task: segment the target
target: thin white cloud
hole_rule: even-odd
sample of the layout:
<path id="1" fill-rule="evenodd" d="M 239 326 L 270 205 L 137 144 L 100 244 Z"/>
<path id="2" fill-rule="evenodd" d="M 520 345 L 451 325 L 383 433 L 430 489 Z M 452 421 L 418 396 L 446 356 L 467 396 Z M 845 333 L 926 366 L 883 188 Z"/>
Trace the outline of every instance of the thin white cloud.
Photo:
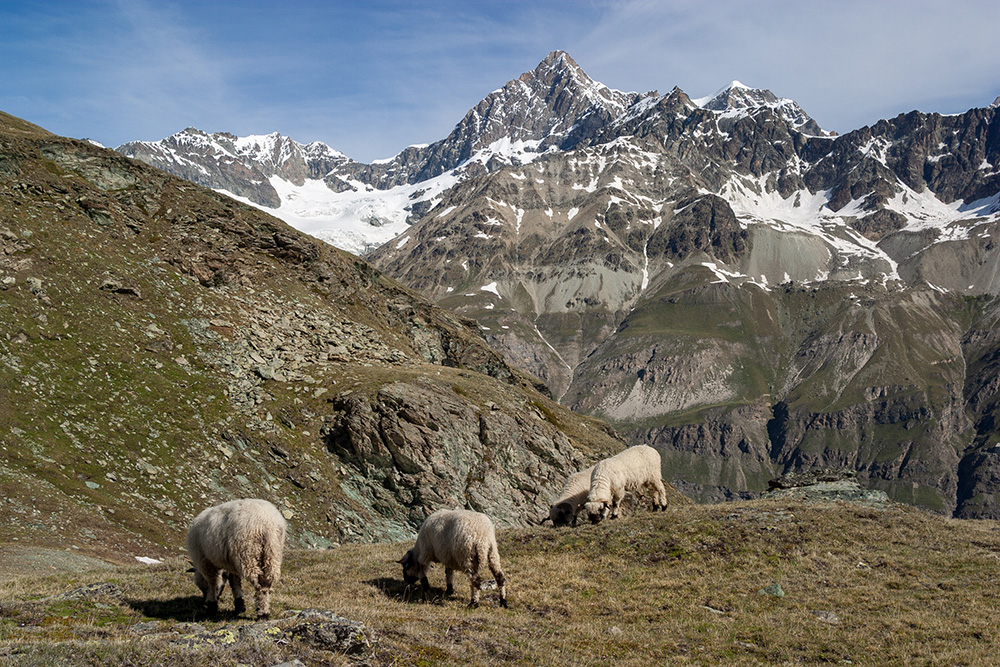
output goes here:
<path id="1" fill-rule="evenodd" d="M 953 100 L 952 104 L 984 105 L 997 84 L 1000 56 L 993 34 L 1000 19 L 1000 3 L 970 0 L 946 3 L 927 0 L 890 1 L 856 0 L 823 1 L 743 0 L 736 2 L 656 2 L 640 0 L 609 4 L 587 47 L 601 76 L 618 79 L 629 89 L 681 87 L 694 96 L 704 95 L 734 79 L 795 99 L 823 124 L 844 131 L 877 120 L 887 110 L 904 111 L 924 103 Z M 931 109 L 925 111 L 956 111 L 960 108 Z"/>
<path id="2" fill-rule="evenodd" d="M 1000 2 L 975 0 L 951 2 L 874 0 L 723 0 L 514 1 L 337 3 L 289 0 L 279 6 L 256 2 L 225 5 L 207 0 L 109 0 L 101 2 L 0 6 L 0 57 L 5 63 L 5 85 L 0 88 L 0 107 L 65 135 L 90 136 L 112 146 L 130 139 L 156 139 L 189 126 L 246 134 L 279 131 L 302 141 L 322 140 L 360 160 L 386 157 L 409 144 L 439 140 L 486 94 L 533 67 L 552 49 L 566 49 L 594 79 L 621 90 L 666 92 L 676 84 L 693 96 L 708 95 L 735 78 L 797 100 L 822 126 L 842 132 L 912 108 L 951 113 L 990 103 L 1000 92 L 1000 53 L 992 33 L 1000 22 Z"/>

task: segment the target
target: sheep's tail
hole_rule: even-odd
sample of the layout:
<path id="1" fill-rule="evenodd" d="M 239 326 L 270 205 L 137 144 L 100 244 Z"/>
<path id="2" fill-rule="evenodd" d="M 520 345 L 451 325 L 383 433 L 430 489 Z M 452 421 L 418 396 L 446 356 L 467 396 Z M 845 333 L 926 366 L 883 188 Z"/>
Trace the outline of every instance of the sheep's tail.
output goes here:
<path id="1" fill-rule="evenodd" d="M 259 569 L 260 583 L 265 586 L 273 586 L 278 583 L 280 577 L 285 537 L 284 529 L 275 531 L 265 531 L 262 536 L 262 542 L 259 560 Z"/>
<path id="2" fill-rule="evenodd" d="M 278 582 L 280 575 L 285 537 L 285 530 L 282 525 L 275 530 L 265 530 L 259 535 L 260 547 L 254 573 L 255 603 L 258 618 L 265 618 L 270 616 L 270 600 L 272 589 Z"/>

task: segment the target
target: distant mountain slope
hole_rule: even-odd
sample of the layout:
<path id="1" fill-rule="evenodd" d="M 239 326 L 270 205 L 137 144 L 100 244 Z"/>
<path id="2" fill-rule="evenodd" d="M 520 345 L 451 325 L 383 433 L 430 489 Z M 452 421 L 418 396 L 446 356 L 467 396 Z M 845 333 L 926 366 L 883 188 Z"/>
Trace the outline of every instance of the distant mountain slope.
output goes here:
<path id="1" fill-rule="evenodd" d="M 914 112 L 840 136 L 828 136 L 791 101 L 737 84 L 695 103 L 681 90 L 640 100 L 579 147 L 460 183 L 404 235 L 369 256 L 376 265 L 446 306 L 482 322 L 490 340 L 513 360 L 545 380 L 564 404 L 610 420 L 633 441 L 658 446 L 677 485 L 695 497 L 713 499 L 759 492 L 778 471 L 817 465 L 851 467 L 896 498 L 964 516 L 1000 516 L 992 480 L 996 375 L 987 359 L 998 352 L 992 332 L 1000 262 L 1000 117 L 995 106 L 952 116 Z"/>
<path id="2" fill-rule="evenodd" d="M 558 51 L 551 53 L 536 68 L 490 94 L 467 113 L 448 137 L 430 145 L 409 147 L 392 158 L 367 165 L 349 159 L 318 141 L 305 146 L 279 134 L 239 138 L 227 133 L 210 134 L 191 128 L 160 141 L 124 143 L 115 150 L 182 177 L 232 194 L 251 203 L 268 208 L 291 225 L 347 250 L 362 254 L 398 235 L 440 198 L 441 193 L 460 180 L 512 164 L 530 161 L 547 150 L 569 148 L 586 140 L 639 98 L 638 94 L 615 91 L 590 79 L 568 54 Z"/>
<path id="3" fill-rule="evenodd" d="M 500 525 L 523 525 L 535 519 L 561 487 L 567 472 L 623 445 L 600 422 L 576 415 L 555 404 L 484 344 L 475 327 L 430 304 L 364 262 L 296 231 L 254 208 L 86 142 L 57 137 L 14 117 L 0 114 L 0 466 L 2 540 L 80 549 L 122 561 L 134 555 L 175 554 L 191 517 L 207 505 L 236 497 L 265 497 L 289 516 L 293 545 L 406 538 L 432 509 L 459 505 L 488 511 Z"/>
<path id="4" fill-rule="evenodd" d="M 565 53 L 553 52 L 537 68 L 486 97 L 440 143 L 408 149 L 385 163 L 335 165 L 325 181 L 344 195 L 382 204 L 399 235 L 368 256 L 379 268 L 444 305 L 477 320 L 509 360 L 543 379 L 566 406 L 611 419 L 630 439 L 660 447 L 673 479 L 693 496 L 708 499 L 757 494 L 776 472 L 814 465 L 851 466 L 899 499 L 964 516 L 1000 516 L 991 475 L 995 410 L 992 324 L 1000 285 L 998 231 L 1000 216 L 1000 116 L 997 104 L 951 116 L 916 111 L 838 136 L 826 132 L 795 102 L 735 81 L 714 95 L 693 100 L 678 87 L 664 95 L 619 93 L 591 80 Z"/>

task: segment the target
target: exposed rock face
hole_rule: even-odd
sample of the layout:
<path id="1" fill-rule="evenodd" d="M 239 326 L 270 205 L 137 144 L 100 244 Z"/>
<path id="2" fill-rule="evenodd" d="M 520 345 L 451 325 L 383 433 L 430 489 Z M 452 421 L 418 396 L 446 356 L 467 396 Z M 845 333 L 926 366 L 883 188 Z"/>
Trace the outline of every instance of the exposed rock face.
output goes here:
<path id="1" fill-rule="evenodd" d="M 467 113 L 448 137 L 429 146 L 408 148 L 388 162 L 364 166 L 355 164 L 352 169 L 331 174 L 327 180 L 353 178 L 381 189 L 428 180 L 465 164 L 479 152 L 486 152 L 469 171 L 470 175 L 478 175 L 511 164 L 511 159 L 500 152 L 488 150 L 497 141 L 528 144 L 523 149 L 529 153 L 541 153 L 551 146 L 567 150 L 584 141 L 637 100 L 640 95 L 616 91 L 592 80 L 567 53 L 554 50 L 533 71 L 524 74 L 489 95 Z"/>
<path id="2" fill-rule="evenodd" d="M 886 492 L 869 489 L 863 489 L 855 479 L 854 471 L 848 470 L 828 470 L 820 469 L 798 473 L 786 474 L 769 482 L 770 490 L 765 497 L 772 498 L 786 498 L 817 502 L 846 502 L 871 506 L 884 506 L 889 500 Z"/>
<path id="3" fill-rule="evenodd" d="M 289 520 L 292 544 L 319 547 L 345 540 L 402 539 L 413 535 L 423 517 L 442 503 L 477 507 L 504 525 L 527 524 L 548 507 L 568 472 L 624 445 L 605 426 L 556 405 L 525 376 L 484 344 L 475 325 L 435 307 L 357 258 L 313 239 L 256 209 L 88 143 L 56 137 L 20 120 L 0 114 L 0 375 L 0 483 L 5 489 L 0 537 L 64 548 L 71 544 L 112 559 L 131 560 L 133 554 L 174 552 L 194 515 L 207 506 L 239 496 L 272 500 Z"/>
<path id="4" fill-rule="evenodd" d="M 546 488 L 565 479 L 565 472 L 583 464 L 567 438 L 534 407 L 522 412 L 507 412 L 495 403 L 478 410 L 449 386 L 429 379 L 411 383 L 398 382 L 382 386 L 373 400 L 350 393 L 330 398 L 337 418 L 323 431 L 327 447 L 356 471 L 350 482 L 357 494 L 368 498 L 389 522 L 418 527 L 430 508 L 461 506 L 486 512 L 503 523 L 524 523 L 525 510 L 547 497 Z"/>
<path id="5" fill-rule="evenodd" d="M 349 162 L 347 157 L 319 142 L 303 145 L 279 134 L 241 138 L 226 132 L 210 134 L 194 128 L 187 129 L 158 142 L 130 142 L 117 147 L 118 151 L 198 184 L 217 189 L 223 189 L 268 208 L 278 208 L 281 204 L 278 193 L 268 180 L 271 176 L 277 176 L 288 182 L 301 186 L 307 178 L 320 180 L 336 167 Z"/>

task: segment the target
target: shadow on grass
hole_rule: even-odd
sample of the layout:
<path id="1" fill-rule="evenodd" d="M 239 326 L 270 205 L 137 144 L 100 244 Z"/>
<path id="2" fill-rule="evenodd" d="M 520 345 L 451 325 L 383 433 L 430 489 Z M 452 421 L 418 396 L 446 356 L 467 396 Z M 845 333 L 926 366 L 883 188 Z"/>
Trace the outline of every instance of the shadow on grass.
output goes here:
<path id="1" fill-rule="evenodd" d="M 446 598 L 444 588 L 432 587 L 425 593 L 418 584 L 408 585 L 400 579 L 383 577 L 368 580 L 364 582 L 380 591 L 386 598 L 401 602 L 421 603 L 426 602 L 439 604 Z"/>
<path id="2" fill-rule="evenodd" d="M 182 622 L 197 622 L 227 620 L 238 618 L 231 606 L 227 609 L 221 600 L 219 613 L 212 615 L 206 611 L 202 596 L 186 596 L 165 600 L 160 599 L 152 600 L 129 600 L 128 603 L 131 608 L 147 617 L 161 619 L 170 619 Z"/>

